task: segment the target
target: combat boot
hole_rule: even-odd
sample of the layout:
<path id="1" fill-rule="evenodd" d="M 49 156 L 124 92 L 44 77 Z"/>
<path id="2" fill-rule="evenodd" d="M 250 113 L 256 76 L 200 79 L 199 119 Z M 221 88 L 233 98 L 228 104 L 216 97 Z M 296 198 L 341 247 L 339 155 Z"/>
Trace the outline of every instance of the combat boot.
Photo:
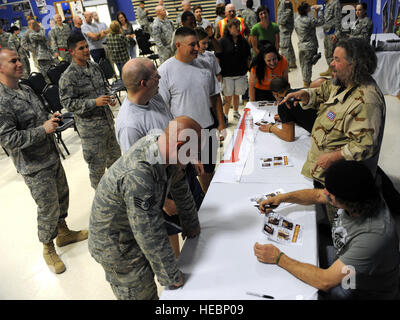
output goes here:
<path id="1" fill-rule="evenodd" d="M 71 243 L 77 242 L 88 239 L 88 230 L 74 231 L 69 230 L 66 224 L 65 219 L 64 221 L 58 224 L 58 234 L 56 238 L 56 242 L 57 246 L 61 247 L 67 245 Z"/>
<path id="2" fill-rule="evenodd" d="M 332 71 L 330 67 L 328 67 L 328 68 L 325 72 L 321 73 L 320 72 L 320 76 L 330 76 L 332 75 Z"/>
<path id="3" fill-rule="evenodd" d="M 53 241 L 50 242 L 46 244 L 43 244 L 43 256 L 46 263 L 50 270 L 54 273 L 58 274 L 63 273 L 66 269 L 65 265 L 64 264 L 56 253 Z"/>

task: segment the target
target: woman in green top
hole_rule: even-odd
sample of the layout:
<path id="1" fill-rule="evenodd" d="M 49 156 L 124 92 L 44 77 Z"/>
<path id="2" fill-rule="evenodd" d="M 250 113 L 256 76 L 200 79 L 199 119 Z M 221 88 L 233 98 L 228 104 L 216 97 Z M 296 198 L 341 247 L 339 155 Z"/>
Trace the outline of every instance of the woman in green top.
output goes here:
<path id="1" fill-rule="evenodd" d="M 276 47 L 277 50 L 279 50 L 279 28 L 277 24 L 270 21 L 269 16 L 270 18 L 270 13 L 268 7 L 261 5 L 256 12 L 259 22 L 255 24 L 251 30 L 250 37 L 250 42 L 254 51 L 255 56 L 259 53 L 259 43 L 266 40 Z"/>

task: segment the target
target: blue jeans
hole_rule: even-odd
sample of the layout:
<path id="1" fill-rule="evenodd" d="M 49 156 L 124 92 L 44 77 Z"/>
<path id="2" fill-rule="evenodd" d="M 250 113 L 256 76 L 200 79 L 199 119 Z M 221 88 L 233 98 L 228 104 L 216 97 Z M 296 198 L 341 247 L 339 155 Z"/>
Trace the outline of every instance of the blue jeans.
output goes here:
<path id="1" fill-rule="evenodd" d="M 136 45 L 132 46 L 130 46 L 128 50 L 129 51 L 129 55 L 131 59 L 136 58 Z"/>
<path id="2" fill-rule="evenodd" d="M 106 58 L 106 54 L 104 49 L 92 49 L 94 50 L 90 50 L 90 54 L 95 62 L 98 64 L 101 58 Z"/>

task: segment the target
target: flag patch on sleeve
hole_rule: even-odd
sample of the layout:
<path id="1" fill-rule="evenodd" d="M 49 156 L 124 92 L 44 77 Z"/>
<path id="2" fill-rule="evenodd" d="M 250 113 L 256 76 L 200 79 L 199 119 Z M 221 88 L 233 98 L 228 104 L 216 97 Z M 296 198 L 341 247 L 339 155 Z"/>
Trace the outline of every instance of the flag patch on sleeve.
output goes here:
<path id="1" fill-rule="evenodd" d="M 335 119 L 336 115 L 333 111 L 329 111 L 327 115 L 327 118 L 331 121 L 333 121 Z"/>

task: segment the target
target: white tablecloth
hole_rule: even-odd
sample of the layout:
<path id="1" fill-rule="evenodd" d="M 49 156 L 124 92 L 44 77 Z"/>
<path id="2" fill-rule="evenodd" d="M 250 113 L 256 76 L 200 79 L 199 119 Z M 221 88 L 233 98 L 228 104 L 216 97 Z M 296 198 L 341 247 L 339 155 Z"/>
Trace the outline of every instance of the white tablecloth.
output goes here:
<path id="1" fill-rule="evenodd" d="M 185 285 L 177 290 L 164 290 L 160 299 L 183 300 L 189 299 L 200 300 L 226 299 L 231 300 L 257 299 L 257 297 L 246 295 L 247 291 L 270 295 L 278 299 L 317 299 L 317 290 L 294 277 L 285 270 L 275 265 L 269 265 L 258 262 L 255 256 L 253 247 L 255 243 L 273 243 L 290 257 L 303 262 L 318 265 L 318 259 L 316 221 L 316 214 L 313 206 L 291 206 L 278 212 L 294 222 L 301 224 L 304 228 L 302 244 L 290 246 L 270 242 L 262 231 L 264 218 L 248 199 L 257 194 L 266 194 L 281 188 L 286 192 L 312 187 L 312 182 L 306 179 L 300 174 L 309 146 L 309 134 L 303 130 L 296 130 L 296 141 L 291 143 L 282 141 L 272 134 L 260 132 L 256 126 L 256 136 L 253 144 L 244 137 L 240 146 L 239 161 L 231 163 L 224 163 L 219 165 L 199 212 L 201 232 L 198 238 L 186 240 L 179 258 L 179 268 L 185 275 Z M 268 169 L 251 168 L 251 161 L 261 156 L 272 155 L 285 152 L 295 164 L 293 167 Z M 276 111 L 276 107 L 262 110 L 255 108 L 254 103 L 248 103 L 247 107 L 251 108 L 255 123 L 268 113 L 272 118 Z M 229 159 L 238 132 L 236 132 L 225 150 L 224 159 Z M 235 130 L 239 129 L 240 122 Z"/>
<path id="2" fill-rule="evenodd" d="M 179 268 L 185 275 L 185 283 L 183 287 L 175 290 L 164 289 L 160 298 L 166 300 L 220 300 L 235 300 L 258 299 L 257 297 L 246 295 L 247 291 L 270 295 L 278 299 L 315 299 L 317 290 L 294 277 L 285 270 L 275 265 L 269 265 L 258 262 L 254 254 L 253 247 L 256 242 L 263 243 L 271 243 L 262 232 L 264 216 L 259 214 L 257 209 L 253 207 L 248 198 L 257 193 L 270 192 L 282 187 L 289 191 L 300 189 L 308 186 L 294 184 L 286 186 L 278 183 L 269 185 L 255 184 L 234 184 L 212 183 L 203 202 L 199 215 L 201 230 L 199 237 L 186 240 L 179 258 Z M 279 212 L 292 220 L 303 225 L 305 231 L 302 246 L 289 246 L 273 243 L 289 256 L 300 261 L 317 265 L 316 221 L 314 208 L 294 205 Z"/>
<path id="3" fill-rule="evenodd" d="M 376 70 L 373 76 L 381 90 L 383 94 L 391 95 L 396 96 L 400 94 L 400 51 L 378 51 L 376 53 L 378 61 Z M 383 41 L 391 39 L 399 39 L 399 37 L 394 34 L 376 34 L 376 40 Z M 371 37 L 371 41 L 375 39 L 375 33 Z"/>

